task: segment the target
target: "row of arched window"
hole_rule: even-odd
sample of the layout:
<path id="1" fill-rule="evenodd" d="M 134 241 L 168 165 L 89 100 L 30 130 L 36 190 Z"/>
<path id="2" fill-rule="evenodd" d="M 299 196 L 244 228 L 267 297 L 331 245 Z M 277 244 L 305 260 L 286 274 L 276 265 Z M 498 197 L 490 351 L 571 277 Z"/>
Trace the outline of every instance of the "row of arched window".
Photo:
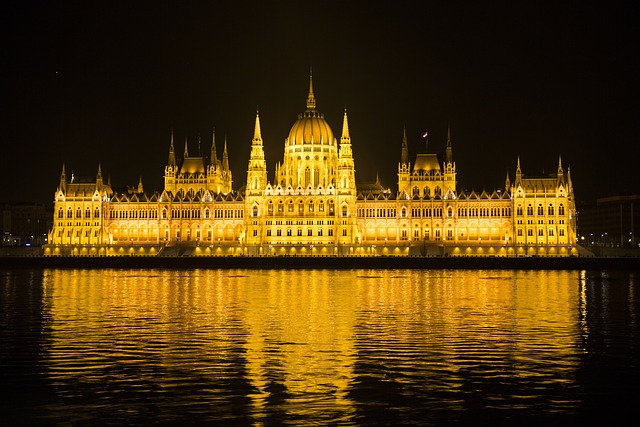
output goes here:
<path id="1" fill-rule="evenodd" d="M 62 207 L 58 208 L 57 219 L 61 219 L 65 217 L 64 211 Z M 74 218 L 73 210 L 70 206 L 67 210 L 66 218 L 70 219 Z M 92 217 L 92 212 L 88 207 L 84 212 L 84 218 L 88 219 Z M 78 218 L 83 218 L 82 208 L 77 208 L 75 215 L 75 218 L 80 219 Z M 100 211 L 97 207 L 93 212 L 93 218 L 100 218 Z"/>
<path id="2" fill-rule="evenodd" d="M 542 204 L 538 204 L 536 212 L 539 217 L 545 215 L 545 210 Z M 534 208 L 532 204 L 528 204 L 526 208 L 527 216 L 534 216 Z M 555 208 L 551 203 L 547 208 L 547 216 L 555 216 Z M 563 204 L 558 205 L 558 216 L 565 216 L 565 208 Z M 516 215 L 522 216 L 524 211 L 522 205 L 518 205 L 516 208 Z"/>

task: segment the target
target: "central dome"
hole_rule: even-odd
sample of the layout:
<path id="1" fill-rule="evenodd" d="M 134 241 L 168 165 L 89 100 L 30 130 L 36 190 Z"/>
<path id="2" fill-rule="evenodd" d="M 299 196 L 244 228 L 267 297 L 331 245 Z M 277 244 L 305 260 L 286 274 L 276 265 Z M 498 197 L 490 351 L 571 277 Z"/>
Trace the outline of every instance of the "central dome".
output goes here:
<path id="1" fill-rule="evenodd" d="M 307 108 L 304 113 L 298 115 L 298 118 L 291 128 L 288 139 L 289 145 L 318 144 L 328 145 L 334 143 L 334 135 L 329 125 L 324 118 L 324 115 L 316 110 L 316 102 L 314 97 L 311 76 L 309 93 L 306 104 Z"/>

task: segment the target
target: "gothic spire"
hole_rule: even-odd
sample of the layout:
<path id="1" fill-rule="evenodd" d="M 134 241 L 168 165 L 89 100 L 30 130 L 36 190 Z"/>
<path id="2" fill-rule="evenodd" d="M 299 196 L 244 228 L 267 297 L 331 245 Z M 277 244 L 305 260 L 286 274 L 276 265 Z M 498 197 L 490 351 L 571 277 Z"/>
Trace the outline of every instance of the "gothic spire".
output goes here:
<path id="1" fill-rule="evenodd" d="M 169 151 L 168 166 L 176 166 L 175 150 L 174 145 L 174 140 L 173 129 L 171 129 L 170 147 Z"/>
<path id="2" fill-rule="evenodd" d="M 185 159 L 189 156 L 188 151 L 187 142 L 187 138 L 185 135 L 185 140 L 184 157 Z"/>
<path id="3" fill-rule="evenodd" d="M 102 178 L 101 166 L 99 162 L 98 167 L 98 169 L 96 178 L 96 182 L 98 185 L 102 185 L 103 177 Z"/>
<path id="4" fill-rule="evenodd" d="M 309 87 L 309 92 L 306 105 L 308 110 L 314 110 L 316 107 L 316 102 L 313 91 L 312 74 L 312 69 L 310 66 Z"/>
<path id="5" fill-rule="evenodd" d="M 451 136 L 451 132 L 450 125 L 448 125 L 447 141 L 446 148 L 446 158 L 448 163 L 450 163 L 453 161 L 452 158 L 452 151 Z"/>
<path id="6" fill-rule="evenodd" d="M 222 166 L 223 170 L 229 170 L 229 164 L 227 148 L 227 139 L 225 135 L 225 139 L 223 155 Z"/>
<path id="7" fill-rule="evenodd" d="M 214 167 L 217 163 L 217 155 L 215 139 L 215 129 L 214 127 L 212 136 L 211 155 L 210 164 Z"/>
<path id="8" fill-rule="evenodd" d="M 403 138 L 402 142 L 401 159 L 401 164 L 407 164 L 409 161 L 409 157 L 406 132 L 406 127 L 403 127 Z"/>
<path id="9" fill-rule="evenodd" d="M 345 106 L 343 122 L 342 135 L 341 139 L 344 141 L 348 139 L 350 139 L 348 123 L 347 112 L 346 108 Z"/>
<path id="10" fill-rule="evenodd" d="M 257 109 L 256 113 L 256 117 L 254 130 L 254 134 L 253 141 L 252 140 L 253 145 L 261 145 L 262 143 L 261 132 L 259 116 L 259 112 Z"/>
<path id="11" fill-rule="evenodd" d="M 66 178 L 65 165 L 63 162 L 62 169 L 62 170 L 60 178 L 60 190 L 65 191 L 66 191 Z"/>
<path id="12" fill-rule="evenodd" d="M 520 183 L 521 182 L 522 174 L 520 164 L 520 160 L 519 155 L 517 159 L 517 164 L 515 176 L 515 183 L 516 185 Z"/>

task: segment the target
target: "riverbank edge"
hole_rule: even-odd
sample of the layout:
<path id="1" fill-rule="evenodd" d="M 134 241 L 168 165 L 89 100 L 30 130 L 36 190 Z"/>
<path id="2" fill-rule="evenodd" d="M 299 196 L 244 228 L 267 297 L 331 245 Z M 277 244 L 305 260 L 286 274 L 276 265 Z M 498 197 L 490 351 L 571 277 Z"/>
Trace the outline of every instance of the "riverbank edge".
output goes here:
<path id="1" fill-rule="evenodd" d="M 474 270 L 493 269 L 528 270 L 640 270 L 640 258 L 634 257 L 568 257 L 564 258 L 538 257 L 339 257 L 335 256 L 321 257 L 289 257 L 283 256 L 249 257 L 239 256 L 231 257 L 55 257 L 6 256 L 0 258 L 0 268 L 6 269 L 14 268 L 81 269 L 230 269 L 238 268 L 247 269 L 405 269 L 470 269 Z"/>

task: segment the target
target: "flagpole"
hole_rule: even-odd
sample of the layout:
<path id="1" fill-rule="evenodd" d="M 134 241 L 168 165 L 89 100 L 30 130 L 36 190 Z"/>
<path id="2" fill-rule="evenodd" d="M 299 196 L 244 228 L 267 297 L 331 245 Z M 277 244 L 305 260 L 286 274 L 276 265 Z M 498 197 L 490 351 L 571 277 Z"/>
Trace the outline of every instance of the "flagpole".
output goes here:
<path id="1" fill-rule="evenodd" d="M 428 130 L 423 134 L 423 138 L 425 138 L 426 148 L 426 152 L 428 155 Z"/>

